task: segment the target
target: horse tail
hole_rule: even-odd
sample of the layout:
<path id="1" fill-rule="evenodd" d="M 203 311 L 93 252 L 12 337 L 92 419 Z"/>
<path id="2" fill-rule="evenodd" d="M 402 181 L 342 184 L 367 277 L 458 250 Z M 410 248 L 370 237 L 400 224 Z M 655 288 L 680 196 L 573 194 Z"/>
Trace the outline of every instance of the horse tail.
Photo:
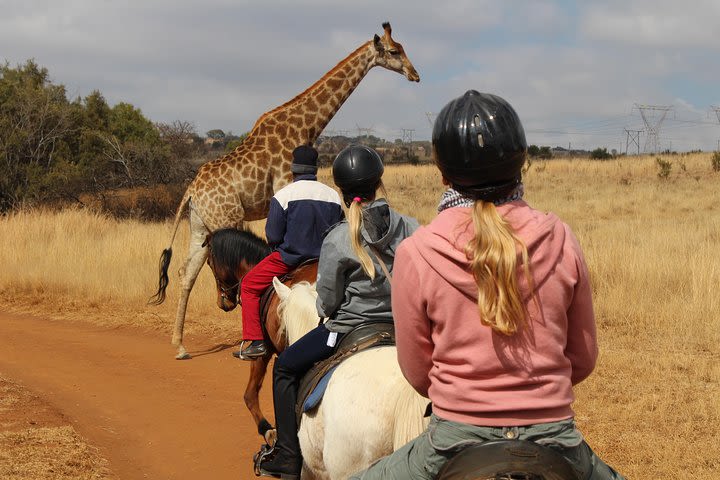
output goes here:
<path id="1" fill-rule="evenodd" d="M 429 400 L 418 393 L 412 387 L 404 378 L 402 378 L 394 414 L 395 423 L 393 433 L 393 451 L 398 449 L 413 439 L 417 437 L 424 431 L 427 422 L 424 416 Z"/>
<path id="2" fill-rule="evenodd" d="M 167 249 L 164 249 L 161 255 L 159 265 L 159 280 L 157 292 L 148 300 L 148 304 L 155 305 L 159 305 L 163 303 L 166 297 L 166 289 L 169 283 L 168 271 L 172 255 L 172 246 L 183 214 L 189 205 L 190 196 L 190 187 L 185 192 L 176 212 L 170 243 Z"/>

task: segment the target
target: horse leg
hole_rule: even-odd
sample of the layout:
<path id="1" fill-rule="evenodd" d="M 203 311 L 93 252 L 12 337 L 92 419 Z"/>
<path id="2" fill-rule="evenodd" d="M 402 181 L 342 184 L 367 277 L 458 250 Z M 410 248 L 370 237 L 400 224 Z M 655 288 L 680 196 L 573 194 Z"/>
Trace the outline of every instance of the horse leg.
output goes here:
<path id="1" fill-rule="evenodd" d="M 190 293 L 201 270 L 208 256 L 208 252 L 207 248 L 202 246 L 208 231 L 198 216 L 191 209 L 190 218 L 190 233 L 189 250 L 185 265 L 181 273 L 181 280 L 182 288 L 177 308 L 175 324 L 172 340 L 172 344 L 178 348 L 176 359 L 187 359 L 191 358 L 182 344 L 184 326 L 186 311 Z"/>
<path id="2" fill-rule="evenodd" d="M 274 445 L 276 438 L 276 431 L 264 416 L 260 408 L 259 397 L 259 393 L 262 386 L 270 359 L 269 355 L 255 359 L 251 363 L 250 374 L 244 395 L 244 401 L 254 420 L 257 426 L 259 434 L 264 437 L 266 442 L 270 445 Z"/>

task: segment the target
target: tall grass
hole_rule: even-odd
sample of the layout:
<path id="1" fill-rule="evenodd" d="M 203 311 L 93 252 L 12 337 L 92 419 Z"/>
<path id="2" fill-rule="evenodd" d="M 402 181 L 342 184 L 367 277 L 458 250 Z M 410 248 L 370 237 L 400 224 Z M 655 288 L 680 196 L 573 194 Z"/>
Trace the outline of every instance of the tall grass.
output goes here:
<path id="1" fill-rule="evenodd" d="M 585 251 L 592 279 L 601 353 L 595 374 L 577 388 L 576 417 L 589 442 L 606 460 L 631 478 L 713 478 L 720 466 L 720 304 L 716 290 L 720 282 L 720 216 L 719 173 L 713 171 L 710 153 L 662 158 L 673 165 L 666 178 L 659 178 L 656 157 L 632 157 L 601 162 L 575 159 L 533 162 L 525 174 L 526 200 L 537 209 L 553 211 L 572 227 Z M 0 252 L 0 300 L 4 308 L 51 314 L 59 318 L 81 318 L 102 323 L 132 323 L 171 332 L 179 284 L 176 274 L 171 277 L 168 300 L 159 308 L 144 305 L 157 286 L 157 261 L 170 236 L 170 223 L 150 224 L 115 220 L 79 209 L 53 213 L 39 211 L 21 212 L 0 218 L 0 237 L 6 243 Z M 427 224 L 436 214 L 436 206 L 443 188 L 437 170 L 431 166 L 389 166 L 383 176 L 391 205 Z M 240 312 L 224 313 L 216 308 L 213 276 L 206 267 L 195 286 L 188 311 L 187 340 L 191 345 L 193 333 L 200 332 L 239 338 Z M 185 223 L 174 245 L 173 273 L 181 266 L 188 239 Z M 331 184 L 331 172 L 322 170 L 319 178 Z M 256 232 L 262 232 L 263 223 L 251 225 Z"/>

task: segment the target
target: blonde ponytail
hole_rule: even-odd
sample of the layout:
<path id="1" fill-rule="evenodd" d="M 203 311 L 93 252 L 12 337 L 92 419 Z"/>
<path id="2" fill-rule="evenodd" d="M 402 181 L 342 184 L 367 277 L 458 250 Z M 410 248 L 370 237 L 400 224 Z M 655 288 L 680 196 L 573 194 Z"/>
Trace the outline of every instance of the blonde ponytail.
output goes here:
<path id="1" fill-rule="evenodd" d="M 478 298 L 477 303 L 482 324 L 489 326 L 495 331 L 507 335 L 513 335 L 526 324 L 527 311 L 518 285 L 517 270 L 518 260 L 516 246 L 520 247 L 523 266 L 530 290 L 533 290 L 529 267 L 527 247 L 514 233 L 509 225 L 498 213 L 493 203 L 477 200 L 472 210 L 472 217 L 475 235 L 465 248 L 465 252 L 471 263 L 471 269 L 478 288 Z"/>
<path id="2" fill-rule="evenodd" d="M 361 202 L 353 200 L 349 207 L 347 217 L 349 228 L 349 235 L 352 248 L 358 257 L 362 268 L 372 280 L 375 276 L 375 268 L 371 258 L 363 246 L 361 234 L 363 222 L 363 211 Z"/>

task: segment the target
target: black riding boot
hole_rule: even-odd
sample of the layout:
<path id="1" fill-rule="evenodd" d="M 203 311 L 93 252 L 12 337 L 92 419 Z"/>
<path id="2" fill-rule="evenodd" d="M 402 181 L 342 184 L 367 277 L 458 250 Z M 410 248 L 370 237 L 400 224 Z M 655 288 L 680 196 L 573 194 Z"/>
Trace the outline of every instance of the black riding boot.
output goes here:
<path id="1" fill-rule="evenodd" d="M 302 459 L 297 432 L 297 423 L 295 413 L 295 408 L 297 399 L 298 381 L 294 372 L 279 365 L 276 359 L 273 371 L 273 394 L 276 426 L 277 430 L 277 439 L 272 456 L 260 464 L 261 472 L 277 476 L 287 480 L 299 479 L 302 467 Z"/>

